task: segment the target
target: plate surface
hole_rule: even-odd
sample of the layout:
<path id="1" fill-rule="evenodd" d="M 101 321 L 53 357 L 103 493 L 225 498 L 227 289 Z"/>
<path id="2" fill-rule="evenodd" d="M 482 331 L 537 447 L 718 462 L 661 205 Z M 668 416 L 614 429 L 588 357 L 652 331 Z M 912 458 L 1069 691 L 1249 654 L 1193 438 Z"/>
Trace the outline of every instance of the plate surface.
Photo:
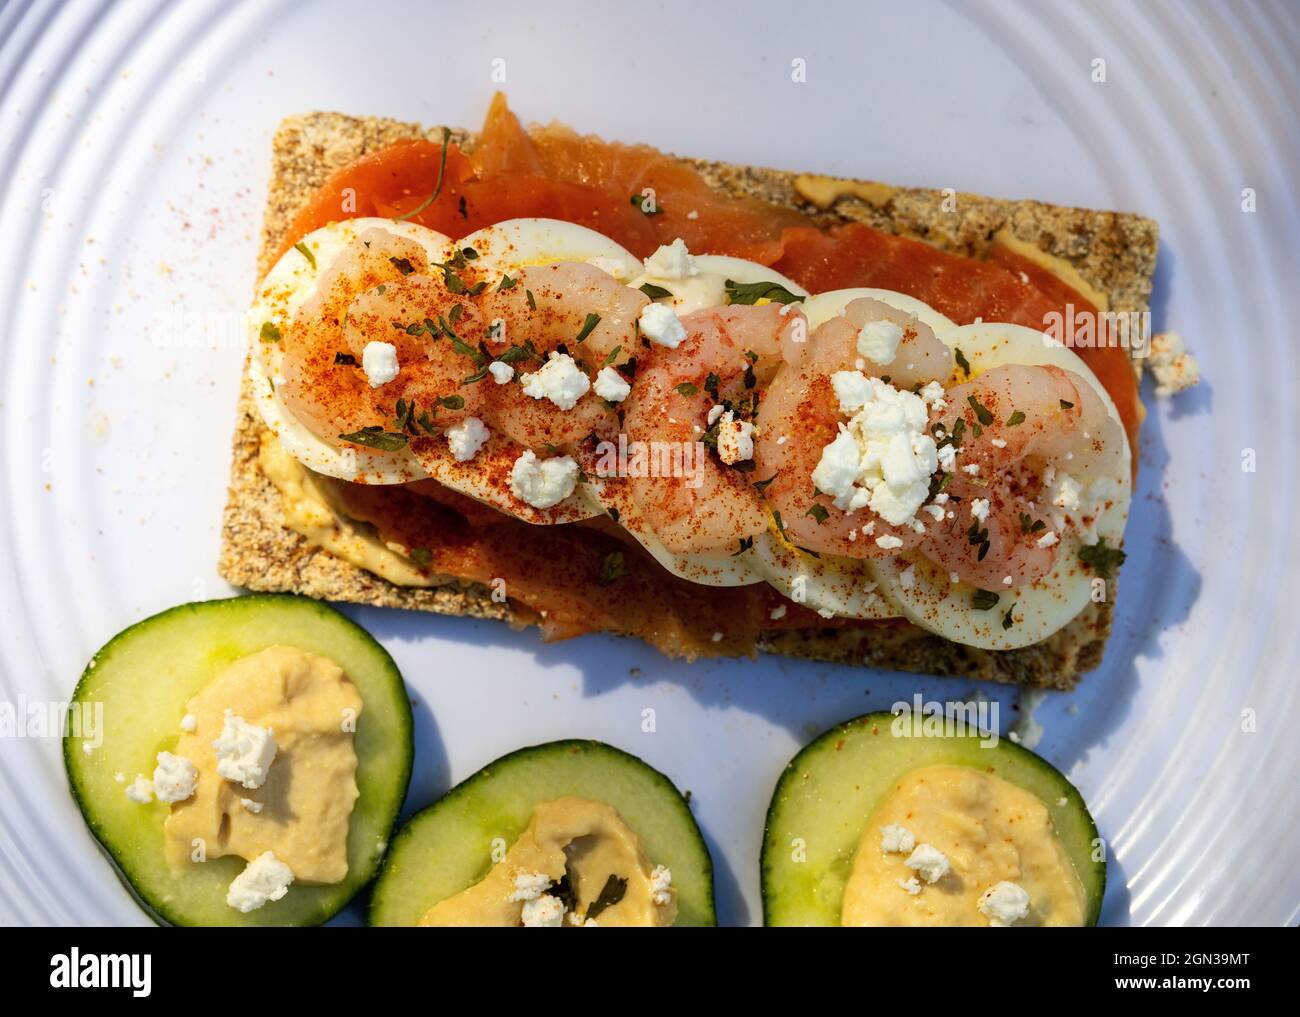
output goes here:
<path id="1" fill-rule="evenodd" d="M 1300 917 L 1300 869 L 1275 864 L 1296 849 L 1300 648 L 1288 582 L 1300 564 L 1300 529 L 1289 519 L 1296 492 L 1298 247 L 1300 13 L 1293 4 L 806 4 L 786 4 L 747 2 L 743 21 L 712 4 L 661 2 L 643 47 L 622 18 L 591 19 L 579 3 L 466 5 L 450 16 L 429 4 L 11 3 L 0 9 L 0 566 L 0 700 L 36 706 L 65 700 L 88 656 L 121 627 L 177 602 L 232 593 L 214 573 L 241 354 L 241 313 L 250 295 L 273 128 L 288 113 L 325 108 L 476 127 L 496 86 L 522 115 L 693 155 L 1145 213 L 1162 225 L 1153 326 L 1181 331 L 1203 366 L 1202 388 L 1154 408 L 1146 424 L 1116 627 L 1102 668 L 1037 710 L 1047 732 L 1039 748 L 1081 787 L 1113 852 L 1104 922 L 1142 924 L 1295 924 Z M 488 623 L 348 609 L 392 649 L 415 692 L 419 743 L 410 809 L 513 747 L 559 737 L 598 737 L 637 754 L 690 790 L 717 863 L 720 919 L 735 924 L 759 922 L 757 856 L 765 807 L 779 771 L 800 745 L 834 722 L 910 697 L 961 698 L 971 684 L 772 659 L 682 666 L 627 641 L 595 637 L 555 645 Z M 144 921 L 95 849 L 67 795 L 56 738 L 0 737 L 0 923 L 112 924 Z M 984 688 L 1001 704 L 1004 728 L 1014 717 L 1015 690 Z M 805 61 L 806 82 L 792 82 L 792 61 Z"/>

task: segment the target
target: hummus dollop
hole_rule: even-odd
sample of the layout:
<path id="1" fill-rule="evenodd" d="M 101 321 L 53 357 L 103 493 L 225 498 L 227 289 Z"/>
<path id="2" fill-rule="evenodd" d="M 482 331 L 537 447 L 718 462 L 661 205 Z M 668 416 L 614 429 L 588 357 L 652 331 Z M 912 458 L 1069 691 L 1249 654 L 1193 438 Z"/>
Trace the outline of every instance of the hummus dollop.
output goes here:
<path id="1" fill-rule="evenodd" d="M 1041 800 L 1030 792 L 990 772 L 964 766 L 936 765 L 915 770 L 902 777 L 875 810 L 858 846 L 842 902 L 843 926 L 991 926 L 986 896 L 1004 882 L 1028 892 L 1028 913 L 1010 923 L 1016 926 L 1082 926 L 1086 894 Z M 946 870 L 937 856 L 947 859 Z"/>
<path id="2" fill-rule="evenodd" d="M 570 927 L 585 926 L 589 920 L 600 927 L 671 926 L 677 914 L 675 891 L 662 885 L 662 869 L 653 866 L 638 836 L 611 805 L 575 796 L 565 796 L 536 805 L 529 824 L 505 854 L 478 883 L 434 905 L 421 920 L 421 926 L 474 926 L 523 927 L 526 906 L 546 895 L 566 900 L 563 925 Z M 586 916 L 612 879 L 627 881 L 618 901 L 600 909 L 592 920 Z"/>
<path id="3" fill-rule="evenodd" d="M 173 805 L 164 827 L 166 859 L 175 869 L 196 863 L 196 852 L 207 858 L 235 854 L 251 861 L 268 851 L 290 868 L 296 881 L 325 884 L 341 881 L 348 873 L 347 841 L 350 817 L 359 794 L 355 778 L 358 762 L 353 737 L 363 704 L 358 689 L 335 661 L 294 648 L 273 646 L 233 662 L 187 703 L 186 712 L 194 718 L 192 729 L 182 733 L 174 753 L 192 761 L 199 775 L 194 796 Z M 277 750 L 261 786 L 251 790 L 220 776 L 214 742 L 222 732 L 227 709 L 253 725 L 271 729 Z"/>

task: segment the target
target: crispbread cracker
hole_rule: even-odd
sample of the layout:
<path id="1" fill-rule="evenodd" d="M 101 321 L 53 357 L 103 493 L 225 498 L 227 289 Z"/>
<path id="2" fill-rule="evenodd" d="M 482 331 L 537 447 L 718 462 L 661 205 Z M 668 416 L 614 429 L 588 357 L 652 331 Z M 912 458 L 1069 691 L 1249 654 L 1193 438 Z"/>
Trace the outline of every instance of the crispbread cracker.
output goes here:
<path id="1" fill-rule="evenodd" d="M 1108 296 L 1112 310 L 1147 311 L 1157 251 L 1156 223 L 1136 215 L 959 194 L 956 213 L 942 210 L 943 193 L 868 183 L 821 209 L 799 195 L 814 192 L 814 184 L 794 173 L 690 159 L 714 186 L 728 193 L 756 196 L 809 213 L 822 226 L 856 219 L 888 232 L 919 237 L 945 250 L 979 256 L 1000 228 L 1072 264 L 1088 283 Z M 229 497 L 224 514 L 219 573 L 233 584 L 253 590 L 293 592 L 316 598 L 503 620 L 518 626 L 531 623 L 531 614 L 492 600 L 487 589 L 474 583 L 419 590 L 399 587 L 315 548 L 284 525 L 279 493 L 260 468 L 257 451 L 264 429 L 245 374 L 238 409 Z M 983 651 L 951 642 L 909 625 L 768 631 L 759 642 L 762 651 L 814 660 L 1064 689 L 1072 688 L 1083 673 L 1100 663 L 1114 608 L 1109 603 L 1095 604 L 1046 642 L 1016 651 Z M 273 141 L 273 166 L 259 259 L 259 275 L 266 272 L 292 218 L 330 173 L 360 156 L 404 137 L 441 138 L 441 130 L 380 118 L 318 112 L 285 119 Z M 473 134 L 453 130 L 453 140 L 472 148 Z"/>

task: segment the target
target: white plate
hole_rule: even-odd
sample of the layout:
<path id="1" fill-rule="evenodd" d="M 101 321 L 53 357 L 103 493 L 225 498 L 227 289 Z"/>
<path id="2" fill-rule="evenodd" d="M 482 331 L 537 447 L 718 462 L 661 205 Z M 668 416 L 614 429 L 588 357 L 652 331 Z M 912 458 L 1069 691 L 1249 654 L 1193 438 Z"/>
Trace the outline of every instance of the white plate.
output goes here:
<path id="1" fill-rule="evenodd" d="M 272 130 L 285 113 L 326 108 L 476 126 L 503 67 L 512 104 L 522 115 L 703 156 L 1146 213 L 1162 225 L 1155 326 L 1181 330 L 1205 369 L 1202 389 L 1156 408 L 1146 425 L 1117 622 L 1102 669 L 1039 710 L 1049 732 L 1040 749 L 1080 784 L 1113 851 L 1105 921 L 1136 924 L 1291 923 L 1300 918 L 1300 870 L 1276 862 L 1296 854 L 1298 650 L 1292 578 L 1300 564 L 1300 528 L 1295 524 L 1297 407 L 1296 292 L 1300 17 L 1286 5 L 976 4 L 972 6 L 747 3 L 741 22 L 721 6 L 677 1 L 654 7 L 654 38 L 640 55 L 624 18 L 590 19 L 578 3 L 457 6 L 453 25 L 431 5 L 192 2 L 170 7 L 146 3 L 9 4 L 0 10 L 0 617 L 0 699 L 63 700 L 90 653 L 123 626 L 177 602 L 230 593 L 215 572 L 242 336 L 238 316 L 251 293 Z M 410 806 L 421 805 L 501 752 L 564 735 L 602 738 L 642 756 L 690 790 L 717 863 L 720 916 L 728 923 L 759 922 L 757 856 L 764 813 L 775 777 L 795 750 L 823 727 L 912 693 L 956 698 L 971 685 L 775 659 L 682 666 L 628 641 L 596 637 L 552 646 L 494 624 L 349 608 L 393 650 L 417 696 L 418 755 Z M 0 739 L 0 924 L 142 922 L 92 843 L 67 795 L 57 739 Z M 658 710 L 657 734 L 640 732 L 642 708 Z M 1091 81 L 1093 59 L 1106 60 L 1107 82 Z M 806 83 L 791 82 L 793 60 L 806 60 Z M 1257 212 L 1240 209 L 1245 187 L 1256 191 Z M 1258 473 L 1242 472 L 1245 449 L 1256 453 Z M 1257 731 L 1242 732 L 1242 711 L 1254 711 Z"/>

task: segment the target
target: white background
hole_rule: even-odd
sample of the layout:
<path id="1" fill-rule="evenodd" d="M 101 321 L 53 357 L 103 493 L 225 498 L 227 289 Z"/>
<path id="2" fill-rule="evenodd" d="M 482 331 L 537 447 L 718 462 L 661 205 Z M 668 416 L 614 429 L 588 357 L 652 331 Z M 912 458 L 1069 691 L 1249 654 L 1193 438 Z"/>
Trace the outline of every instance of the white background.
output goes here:
<path id="1" fill-rule="evenodd" d="M 272 131 L 285 114 L 323 108 L 477 127 L 492 93 L 492 59 L 504 58 L 511 104 L 525 120 L 560 119 L 582 130 L 718 159 L 1141 212 L 1162 225 L 1154 325 L 1182 331 L 1205 369 L 1202 388 L 1154 409 L 1146 424 L 1117 621 L 1103 668 L 1038 711 L 1049 732 L 1039 749 L 1080 785 L 1113 852 L 1104 921 L 1136 924 L 1295 923 L 1300 912 L 1297 829 L 1296 563 L 1297 210 L 1300 19 L 1295 4 L 730 3 L 580 4 L 9 3 L 0 14 L 0 699 L 65 699 L 89 655 L 121 627 L 177 602 L 231 593 L 214 572 L 241 355 L 235 319 L 251 293 Z M 972 684 L 770 659 L 684 666 L 627 641 L 595 637 L 554 645 L 491 623 L 348 609 L 393 651 L 415 693 L 419 748 L 409 807 L 420 806 L 491 759 L 523 744 L 565 736 L 599 737 L 640 755 L 690 790 L 715 858 L 720 919 L 730 924 L 759 922 L 757 859 L 764 811 L 777 774 L 799 746 L 828 725 L 912 694 L 964 697 Z M 144 920 L 97 853 L 68 796 L 56 739 L 0 739 L 0 923 L 130 923 Z M 168 343 L 178 313 L 198 316 L 184 349 Z M 988 688 L 1010 722 L 1015 691 Z M 658 710 L 657 733 L 639 731 L 642 708 Z M 806 60 L 807 83 L 791 82 L 793 59 Z M 1242 188 L 1254 188 L 1257 212 L 1242 212 Z M 1091 81 L 1093 59 L 1107 61 L 1106 83 Z M 1242 710 L 1255 710 L 1257 731 L 1242 732 Z M 1255 450 L 1257 472 L 1242 471 L 1244 450 Z"/>

